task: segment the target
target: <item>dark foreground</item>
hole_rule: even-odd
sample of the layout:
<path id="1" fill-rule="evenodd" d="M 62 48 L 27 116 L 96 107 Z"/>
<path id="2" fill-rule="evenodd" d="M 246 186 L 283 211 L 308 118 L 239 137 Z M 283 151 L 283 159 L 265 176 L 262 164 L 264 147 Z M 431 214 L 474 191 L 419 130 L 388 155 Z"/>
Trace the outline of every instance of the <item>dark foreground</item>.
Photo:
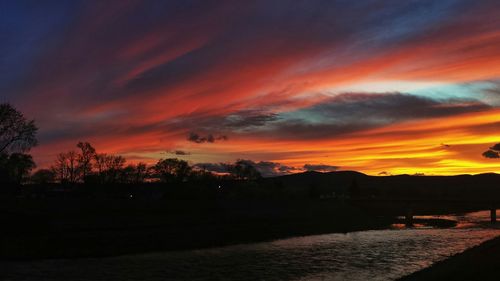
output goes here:
<path id="1" fill-rule="evenodd" d="M 3 228 L 0 234 L 0 259 L 8 260 L 23 259 L 88 257 L 111 256 L 150 252 L 216 247 L 230 244 L 256 242 L 296 236 L 316 234 L 387 228 L 394 221 L 389 218 L 373 217 L 344 202 L 335 200 L 261 201 L 224 200 L 219 201 L 179 200 L 152 201 L 130 200 L 92 200 L 68 199 L 62 200 L 50 199 L 8 200 L 1 202 L 0 222 Z"/>
<path id="2" fill-rule="evenodd" d="M 437 263 L 428 268 L 414 273 L 401 279 L 401 281 L 426 280 L 426 281 L 433 280 L 480 280 L 484 281 L 493 280 L 500 280 L 500 237 L 487 241 L 475 247 L 469 249 L 448 259 Z"/>
<path id="3" fill-rule="evenodd" d="M 259 280 L 274 281 L 297 280 L 309 281 L 320 280 L 382 281 L 393 280 L 422 269 L 436 261 L 457 253 L 500 235 L 500 231 L 484 228 L 458 228 L 437 229 L 425 228 L 417 228 L 376 230 L 306 236 L 276 240 L 269 242 L 252 243 L 205 249 L 182 251 L 173 251 L 114 257 L 71 259 L 58 259 L 23 261 L 0 261 L 0 280 L 33 281 L 65 281 L 69 280 L 90 281 L 101 280 L 112 281 L 135 280 L 160 281 L 204 281 L 208 280 L 229 281 L 252 281 Z"/>

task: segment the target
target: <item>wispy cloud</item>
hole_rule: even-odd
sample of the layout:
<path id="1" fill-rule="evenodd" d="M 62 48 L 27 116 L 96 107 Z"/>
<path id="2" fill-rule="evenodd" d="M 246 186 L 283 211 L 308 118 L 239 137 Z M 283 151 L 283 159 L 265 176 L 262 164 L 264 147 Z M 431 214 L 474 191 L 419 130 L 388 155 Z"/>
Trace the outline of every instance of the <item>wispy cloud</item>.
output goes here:
<path id="1" fill-rule="evenodd" d="M 316 154 L 329 148 L 310 148 L 325 142 L 341 142 L 347 150 L 357 148 L 355 136 L 401 124 L 466 116 L 478 116 L 500 105 L 495 89 L 479 93 L 473 90 L 459 95 L 425 97 L 396 92 L 378 93 L 332 93 L 331 89 L 361 82 L 382 81 L 388 85 L 401 81 L 461 83 L 496 80 L 500 75 L 500 21 L 497 1 L 383 1 L 375 5 L 368 1 L 310 1 L 287 3 L 266 0 L 241 3 L 226 1 L 127 1 L 116 3 L 97 1 L 50 2 L 43 5 L 25 4 L 14 1 L 2 5 L 0 56 L 0 91 L 2 100 L 11 102 L 36 121 L 40 128 L 40 147 L 33 151 L 36 161 L 47 162 L 60 150 L 83 138 L 91 140 L 103 150 L 150 157 L 175 149 L 191 151 L 198 162 L 223 161 L 234 158 L 272 159 L 301 168 L 306 163 L 326 163 Z M 449 136 L 437 139 L 432 128 L 426 131 L 433 145 L 449 142 L 453 136 L 467 143 L 475 135 L 478 143 L 486 142 L 485 129 L 495 127 L 489 121 L 446 132 Z M 428 161 L 409 159 L 391 164 L 402 166 L 443 164 L 438 160 Z M 417 132 L 407 127 L 396 136 L 393 131 L 384 131 L 385 142 L 389 134 L 394 140 Z M 375 163 L 358 159 L 354 166 L 362 170 Z M 350 135 L 352 142 L 344 141 Z"/>

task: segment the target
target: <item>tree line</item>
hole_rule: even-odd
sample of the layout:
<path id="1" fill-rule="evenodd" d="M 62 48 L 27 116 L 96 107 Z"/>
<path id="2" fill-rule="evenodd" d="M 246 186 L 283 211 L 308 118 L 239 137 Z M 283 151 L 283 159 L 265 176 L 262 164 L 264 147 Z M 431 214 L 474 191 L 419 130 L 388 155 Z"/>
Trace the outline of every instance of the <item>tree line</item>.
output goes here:
<path id="1" fill-rule="evenodd" d="M 0 183 L 23 183 L 30 175 L 30 173 L 36 166 L 31 155 L 27 154 L 30 149 L 37 144 L 36 134 L 38 129 L 35 125 L 34 120 L 27 120 L 22 113 L 6 102 L 0 105 Z"/>
<path id="2" fill-rule="evenodd" d="M 50 168 L 40 169 L 31 174 L 36 165 L 28 151 L 37 144 L 36 134 L 38 130 L 33 120 L 27 120 L 22 113 L 9 104 L 0 104 L 0 182 L 14 184 L 18 184 L 30 182 L 40 184 L 54 183 L 69 184 L 113 184 L 117 183 L 136 184 L 143 183 L 147 181 L 156 181 L 168 183 L 176 183 L 188 181 L 222 177 L 234 179 L 255 179 L 260 178 L 260 173 L 245 161 L 239 160 L 232 164 L 223 164 L 227 171 L 220 175 L 199 167 L 190 166 L 187 161 L 174 158 L 161 159 L 155 164 L 149 166 L 145 163 L 128 164 L 124 156 L 102 153 L 98 153 L 94 147 L 88 142 L 78 142 L 76 148 L 67 152 L 59 153 Z"/>
<path id="3" fill-rule="evenodd" d="M 239 160 L 232 164 L 225 164 L 226 171 L 223 173 L 216 174 L 201 167 L 189 165 L 187 161 L 175 158 L 160 159 L 156 164 L 151 165 L 141 162 L 134 164 L 127 164 L 126 160 L 123 156 L 103 153 L 98 153 L 94 147 L 88 142 L 79 142 L 76 146 L 77 150 L 71 150 L 67 152 L 58 154 L 54 163 L 49 169 L 42 169 L 35 172 L 32 178 L 33 182 L 40 183 L 50 183 L 75 184 L 79 183 L 92 184 L 138 184 L 147 182 L 179 183 L 194 180 L 199 180 L 211 178 L 225 178 L 241 180 L 246 180 L 257 179 L 261 177 L 259 172 L 252 166 L 243 160 Z"/>
<path id="4" fill-rule="evenodd" d="M 261 177 L 260 172 L 247 161 L 239 160 L 232 164 L 223 164 L 225 171 L 218 173 L 196 166 L 190 166 L 187 161 L 174 158 L 161 159 L 155 164 L 149 166 L 145 163 L 128 164 L 123 156 L 97 152 L 95 148 L 88 142 L 78 142 L 75 149 L 57 154 L 55 161 L 49 168 L 40 169 L 31 175 L 31 171 L 37 167 L 32 157 L 28 152 L 31 148 L 37 145 L 36 135 L 38 130 L 34 121 L 26 119 L 23 114 L 8 103 L 2 103 L 0 107 L 0 182 L 14 184 L 29 183 L 45 184 L 49 183 L 72 184 L 114 184 L 118 183 L 137 184 L 149 181 L 155 181 L 167 183 L 178 183 L 193 180 L 202 180 L 218 178 L 226 178 L 240 180 L 246 180 L 257 179 Z"/>
<path id="5" fill-rule="evenodd" d="M 262 177 L 257 168 L 252 165 L 252 161 L 238 160 L 234 163 L 224 163 L 218 164 L 218 171 L 211 171 L 202 165 L 190 166 L 187 161 L 174 158 L 160 159 L 154 166 L 141 162 L 129 165 L 123 156 L 103 153 L 98 153 L 94 147 L 88 142 L 78 142 L 75 149 L 58 154 L 53 164 L 47 169 L 40 169 L 31 174 L 36 165 L 28 151 L 38 143 L 36 136 L 38 130 L 34 120 L 28 120 L 23 114 L 8 103 L 1 103 L 0 108 L 0 183 L 19 184 L 30 182 L 40 184 L 54 183 L 67 184 L 114 184 L 118 183 L 137 184 L 152 181 L 168 183 L 178 183 L 196 180 L 207 180 L 221 178 L 239 180 L 253 180 Z M 500 142 L 481 154 L 487 158 L 500 158 Z"/>

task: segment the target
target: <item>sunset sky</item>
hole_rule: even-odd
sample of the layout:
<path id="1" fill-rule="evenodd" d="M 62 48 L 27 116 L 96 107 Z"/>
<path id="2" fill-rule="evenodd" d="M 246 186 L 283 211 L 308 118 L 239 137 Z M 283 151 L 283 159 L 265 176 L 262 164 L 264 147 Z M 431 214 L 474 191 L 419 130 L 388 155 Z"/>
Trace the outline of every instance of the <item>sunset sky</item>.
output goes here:
<path id="1" fill-rule="evenodd" d="M 57 153 L 72 149 L 78 141 L 89 141 L 101 152 L 122 154 L 131 162 L 144 161 L 152 164 L 161 158 L 175 157 L 187 160 L 192 164 L 230 162 L 239 158 L 254 160 L 270 175 L 312 170 L 357 170 L 371 175 L 408 173 L 445 174 L 500 172 L 500 160 L 482 158 L 481 153 L 500 140 L 500 1 L 271 1 L 8 1 L 0 0 L 0 102 L 9 102 L 35 121 L 39 128 L 39 145 L 31 151 L 39 167 L 50 166 Z"/>

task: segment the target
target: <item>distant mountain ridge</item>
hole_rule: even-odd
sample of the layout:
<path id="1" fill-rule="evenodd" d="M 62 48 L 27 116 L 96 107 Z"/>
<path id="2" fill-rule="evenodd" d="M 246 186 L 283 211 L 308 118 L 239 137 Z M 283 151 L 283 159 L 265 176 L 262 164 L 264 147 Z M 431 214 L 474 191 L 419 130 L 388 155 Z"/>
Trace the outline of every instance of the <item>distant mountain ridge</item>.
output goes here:
<path id="1" fill-rule="evenodd" d="M 348 195 L 350 188 L 354 186 L 359 189 L 364 196 L 377 197 L 426 197 L 439 198 L 444 197 L 451 198 L 480 197 L 491 196 L 495 198 L 500 198 L 500 174 L 492 173 L 473 175 L 468 174 L 448 176 L 422 176 L 412 175 L 372 176 L 356 171 L 339 171 L 323 173 L 319 172 L 310 171 L 308 172 L 300 173 L 270 178 L 262 179 L 261 183 L 266 186 L 279 186 L 291 192 L 303 193 L 307 191 L 300 189 L 308 189 L 310 196 L 335 196 L 341 194 Z"/>

